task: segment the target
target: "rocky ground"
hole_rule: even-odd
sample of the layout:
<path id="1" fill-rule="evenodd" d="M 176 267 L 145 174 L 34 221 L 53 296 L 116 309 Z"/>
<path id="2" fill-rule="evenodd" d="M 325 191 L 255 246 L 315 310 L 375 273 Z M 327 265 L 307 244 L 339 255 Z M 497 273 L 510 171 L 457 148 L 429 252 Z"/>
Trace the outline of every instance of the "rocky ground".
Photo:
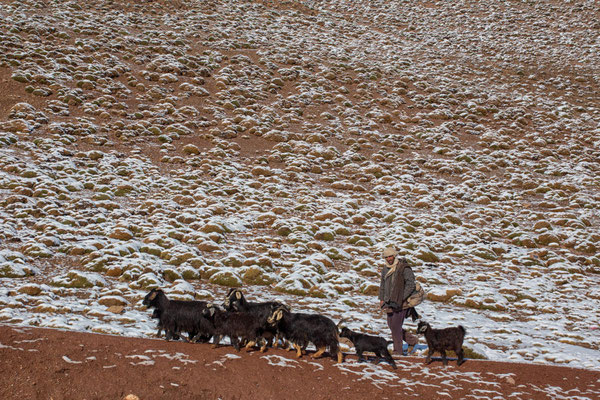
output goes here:
<path id="1" fill-rule="evenodd" d="M 279 299 L 299 309 L 320 311 L 338 320 L 344 316 L 355 331 L 388 333 L 376 305 L 381 248 L 394 243 L 413 266 L 428 294 L 420 314 L 439 326 L 463 324 L 469 333 L 465 342 L 471 357 L 556 364 L 600 370 L 599 324 L 600 288 L 600 162 L 600 6 L 594 1 L 465 2 L 237 1 L 8 1 L 0 1 L 0 295 L 1 322 L 140 337 L 153 335 L 154 325 L 140 301 L 150 287 L 161 286 L 173 297 L 220 299 L 229 286 L 242 286 L 254 299 Z"/>

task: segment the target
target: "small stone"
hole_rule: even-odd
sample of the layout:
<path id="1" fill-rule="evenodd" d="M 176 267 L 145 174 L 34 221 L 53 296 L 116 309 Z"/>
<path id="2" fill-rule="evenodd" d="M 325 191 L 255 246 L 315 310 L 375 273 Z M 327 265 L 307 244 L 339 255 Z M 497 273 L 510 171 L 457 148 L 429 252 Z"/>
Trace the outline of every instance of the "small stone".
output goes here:
<path id="1" fill-rule="evenodd" d="M 128 304 L 126 300 L 123 298 L 119 296 L 108 296 L 98 299 L 98 303 L 107 307 L 112 308 L 110 307 L 120 306 L 122 307 Z"/>
<path id="2" fill-rule="evenodd" d="M 108 311 L 115 314 L 120 314 L 124 312 L 125 307 L 123 306 L 110 306 L 112 307 L 108 307 L 107 310 Z"/>

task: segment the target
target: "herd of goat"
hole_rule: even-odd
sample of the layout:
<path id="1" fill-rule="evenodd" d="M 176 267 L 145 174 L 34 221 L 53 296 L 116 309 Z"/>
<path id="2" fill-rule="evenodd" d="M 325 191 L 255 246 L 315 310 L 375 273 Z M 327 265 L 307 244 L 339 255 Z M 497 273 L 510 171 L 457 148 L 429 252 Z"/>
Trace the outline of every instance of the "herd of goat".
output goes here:
<path id="1" fill-rule="evenodd" d="M 170 300 L 161 289 L 152 289 L 144 298 L 143 305 L 154 309 L 152 318 L 158 319 L 158 337 L 164 330 L 167 341 L 181 339 L 185 341 L 208 342 L 213 338 L 213 346 L 217 347 L 223 337 L 227 336 L 235 349 L 239 351 L 242 345 L 247 351 L 259 344 L 261 353 L 269 346 L 277 347 L 281 341 L 285 347 L 291 345 L 299 359 L 306 352 L 306 348 L 311 342 L 317 350 L 311 357 L 319 358 L 327 351 L 339 363 L 343 362 L 343 354 L 339 347 L 339 337 L 345 337 L 354 344 L 359 361 L 364 361 L 363 352 L 374 352 L 378 360 L 384 359 L 395 369 L 395 363 L 387 348 L 391 342 L 380 337 L 354 332 L 342 325 L 343 320 L 336 325 L 331 319 L 320 314 L 298 313 L 293 312 L 284 304 L 276 301 L 266 302 L 248 302 L 239 289 L 229 289 L 222 307 L 203 301 Z M 440 351 L 445 366 L 447 362 L 445 350 L 454 350 L 458 356 L 458 366 L 464 362 L 462 347 L 465 331 L 462 326 L 443 329 L 432 329 L 428 323 L 420 321 L 416 332 L 425 335 L 429 349 L 426 362 L 430 364 L 433 351 Z"/>

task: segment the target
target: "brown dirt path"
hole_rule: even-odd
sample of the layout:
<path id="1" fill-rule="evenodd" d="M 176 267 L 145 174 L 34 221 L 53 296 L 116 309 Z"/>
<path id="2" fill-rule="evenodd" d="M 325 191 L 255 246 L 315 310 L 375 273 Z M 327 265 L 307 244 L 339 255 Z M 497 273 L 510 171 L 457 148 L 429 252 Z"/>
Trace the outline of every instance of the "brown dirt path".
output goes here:
<path id="1" fill-rule="evenodd" d="M 142 399 L 308 399 L 423 398 L 431 399 L 482 398 L 544 399 L 551 398 L 600 398 L 600 372 L 556 366 L 469 360 L 459 368 L 452 362 L 445 368 L 439 361 L 425 367 L 422 358 L 404 357 L 397 360 L 399 368 L 396 372 L 387 365 L 357 364 L 354 354 L 348 354 L 343 366 L 336 366 L 331 358 L 313 360 L 307 357 L 297 361 L 290 352 L 270 349 L 266 354 L 238 352 L 228 345 L 214 350 L 207 344 L 193 344 L 36 328 L 0 325 L 0 399 L 121 399 L 132 393 Z"/>

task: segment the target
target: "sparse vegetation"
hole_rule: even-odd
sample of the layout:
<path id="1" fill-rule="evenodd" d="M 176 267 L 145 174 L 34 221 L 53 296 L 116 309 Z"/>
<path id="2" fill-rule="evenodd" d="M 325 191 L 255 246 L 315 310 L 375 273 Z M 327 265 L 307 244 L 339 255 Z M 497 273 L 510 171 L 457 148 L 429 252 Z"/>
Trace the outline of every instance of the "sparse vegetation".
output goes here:
<path id="1" fill-rule="evenodd" d="M 0 3 L 0 87 L 6 95 L 0 106 L 0 275 L 6 290 L 18 293 L 5 302 L 25 313 L 35 313 L 28 284 L 51 285 L 60 299 L 80 290 L 96 291 L 118 289 L 131 298 L 147 288 L 189 284 L 192 288 L 258 286 L 266 293 L 284 294 L 315 301 L 328 300 L 358 308 L 378 293 L 381 248 L 394 243 L 430 288 L 426 312 L 475 313 L 496 323 L 517 306 L 525 324 L 546 324 L 549 314 L 556 329 L 565 328 L 572 313 L 581 321 L 576 330 L 595 322 L 592 310 L 599 309 L 600 145 L 599 54 L 594 48 L 597 32 L 589 18 L 600 13 L 597 2 L 564 3 L 483 1 L 466 4 L 450 2 L 369 2 L 339 0 L 291 6 L 290 2 L 176 2 L 94 2 L 83 8 L 72 2 L 37 3 L 26 0 Z M 598 348 L 598 339 L 583 334 L 581 347 Z M 483 332 L 474 339 L 491 347 L 493 341 Z M 0 315 L 1 320 L 22 319 L 20 315 Z M 518 343 L 506 350 L 518 355 Z M 67 255 L 72 263 L 58 262 Z"/>

